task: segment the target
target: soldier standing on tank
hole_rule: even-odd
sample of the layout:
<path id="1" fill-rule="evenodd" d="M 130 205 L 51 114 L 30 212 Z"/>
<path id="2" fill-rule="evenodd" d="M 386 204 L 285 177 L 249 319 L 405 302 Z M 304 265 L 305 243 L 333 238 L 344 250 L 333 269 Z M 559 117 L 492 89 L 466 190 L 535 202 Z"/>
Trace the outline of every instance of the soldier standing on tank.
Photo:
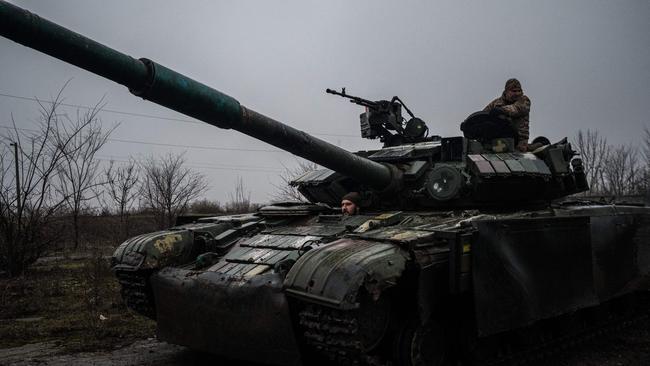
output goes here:
<path id="1" fill-rule="evenodd" d="M 530 100 L 527 96 L 523 94 L 522 88 L 520 83 L 516 78 L 512 78 L 506 81 L 505 87 L 501 97 L 497 98 L 487 105 L 484 110 L 496 116 L 502 116 L 511 126 L 516 131 L 518 139 L 517 149 L 523 152 L 528 151 L 529 127 L 529 122 Z"/>
<path id="2" fill-rule="evenodd" d="M 344 215 L 358 215 L 360 208 L 359 206 L 361 197 L 358 192 L 350 192 L 343 196 L 341 203 L 341 213 Z"/>

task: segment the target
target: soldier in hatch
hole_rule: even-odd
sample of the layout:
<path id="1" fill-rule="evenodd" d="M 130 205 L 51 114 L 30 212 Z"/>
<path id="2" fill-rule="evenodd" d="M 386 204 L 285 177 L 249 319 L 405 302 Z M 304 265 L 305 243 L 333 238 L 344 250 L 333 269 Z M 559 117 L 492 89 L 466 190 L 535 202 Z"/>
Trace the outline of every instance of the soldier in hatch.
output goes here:
<path id="1" fill-rule="evenodd" d="M 360 208 L 359 206 L 361 198 L 360 194 L 357 192 L 350 192 L 343 196 L 341 203 L 341 213 L 344 215 L 358 215 Z"/>
<path id="2" fill-rule="evenodd" d="M 494 100 L 485 107 L 484 111 L 489 112 L 495 116 L 500 116 L 510 123 L 512 127 L 516 132 L 518 137 L 517 150 L 524 152 L 529 150 L 528 142 L 529 136 L 529 114 L 531 101 L 523 93 L 520 82 L 515 78 L 507 80 L 502 96 Z"/>

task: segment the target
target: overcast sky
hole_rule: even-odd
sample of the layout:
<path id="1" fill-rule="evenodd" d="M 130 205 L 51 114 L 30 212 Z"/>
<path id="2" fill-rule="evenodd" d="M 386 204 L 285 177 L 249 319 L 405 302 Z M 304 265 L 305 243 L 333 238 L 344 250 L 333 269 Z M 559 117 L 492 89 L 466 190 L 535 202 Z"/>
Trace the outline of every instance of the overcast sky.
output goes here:
<path id="1" fill-rule="evenodd" d="M 377 100 L 399 95 L 415 114 L 427 122 L 432 133 L 447 136 L 459 135 L 459 123 L 472 112 L 479 110 L 501 93 L 506 78 L 518 77 L 531 101 L 531 138 L 542 134 L 554 141 L 566 136 L 572 138 L 579 129 L 597 129 L 615 144 L 639 143 L 644 127 L 650 127 L 650 0 L 604 1 L 303 1 L 139 1 L 59 0 L 55 1 L 10 1 L 34 13 L 134 57 L 147 57 L 228 94 L 254 110 L 350 150 L 379 148 L 379 142 L 358 138 L 361 108 L 324 92 L 325 88 L 347 87 L 348 93 Z M 238 176 L 242 177 L 255 202 L 267 201 L 279 183 L 278 172 L 297 163 L 294 157 L 237 132 L 217 129 L 132 96 L 125 88 L 0 37 L 0 126 L 10 126 L 12 115 L 19 127 L 29 128 L 37 118 L 37 103 L 9 96 L 49 99 L 71 78 L 64 93 L 66 104 L 94 105 L 103 97 L 106 104 L 100 119 L 108 127 L 120 123 L 111 138 L 146 142 L 150 144 L 110 141 L 99 154 L 105 159 L 137 159 L 184 151 L 189 165 L 207 175 L 211 187 L 205 198 L 226 202 Z M 150 143 L 195 146 L 187 147 L 155 146 Z M 132 113 L 164 118 L 137 117 Z M 76 108 L 65 108 L 73 115 Z"/>

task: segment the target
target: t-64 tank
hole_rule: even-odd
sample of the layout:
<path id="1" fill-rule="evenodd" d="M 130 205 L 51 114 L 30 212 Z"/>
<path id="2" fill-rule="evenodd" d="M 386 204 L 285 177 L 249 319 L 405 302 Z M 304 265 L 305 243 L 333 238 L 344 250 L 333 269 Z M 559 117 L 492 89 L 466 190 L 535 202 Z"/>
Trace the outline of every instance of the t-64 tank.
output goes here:
<path id="1" fill-rule="evenodd" d="M 329 90 L 367 108 L 360 118 L 362 136 L 383 141 L 382 149 L 352 153 L 241 106 L 235 99 L 147 59 L 134 59 L 5 2 L 0 2 L 0 35 L 126 86 L 133 94 L 224 129 L 234 129 L 315 162 L 325 168 L 298 176 L 293 183 L 311 202 L 270 204 L 251 214 L 201 218 L 195 222 L 132 238 L 118 246 L 112 258 L 113 269 L 122 286 L 122 294 L 129 307 L 156 320 L 159 339 L 236 359 L 288 365 L 310 364 L 322 359 L 342 364 L 446 365 L 452 360 L 467 362 L 498 358 L 497 348 L 538 347 L 559 334 L 581 333 L 593 325 L 594 314 L 616 308 L 609 306 L 649 289 L 650 255 L 650 208 L 643 204 L 602 204 L 568 196 L 588 189 L 580 160 L 565 139 L 554 144 L 539 138 L 538 149 L 524 153 L 515 151 L 513 133 L 501 122 L 482 112 L 471 114 L 462 125 L 463 137 L 429 136 L 426 124 L 414 116 L 400 99 L 372 101 Z M 360 215 L 340 215 L 336 209 L 345 193 L 360 192 Z M 402 118 L 402 108 L 411 118 Z"/>

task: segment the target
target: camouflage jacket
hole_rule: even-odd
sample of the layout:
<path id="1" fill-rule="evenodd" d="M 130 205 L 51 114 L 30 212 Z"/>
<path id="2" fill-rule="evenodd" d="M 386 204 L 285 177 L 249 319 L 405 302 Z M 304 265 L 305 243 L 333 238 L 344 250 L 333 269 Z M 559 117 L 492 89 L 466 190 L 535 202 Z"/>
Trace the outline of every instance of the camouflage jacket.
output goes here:
<path id="1" fill-rule="evenodd" d="M 500 97 L 494 100 L 485 107 L 483 111 L 489 111 L 496 107 L 502 108 L 505 113 L 508 120 L 513 128 L 517 131 L 519 139 L 519 143 L 523 142 L 528 143 L 529 135 L 529 122 L 530 100 L 527 96 L 523 95 L 513 102 L 507 102 L 503 96 Z"/>

